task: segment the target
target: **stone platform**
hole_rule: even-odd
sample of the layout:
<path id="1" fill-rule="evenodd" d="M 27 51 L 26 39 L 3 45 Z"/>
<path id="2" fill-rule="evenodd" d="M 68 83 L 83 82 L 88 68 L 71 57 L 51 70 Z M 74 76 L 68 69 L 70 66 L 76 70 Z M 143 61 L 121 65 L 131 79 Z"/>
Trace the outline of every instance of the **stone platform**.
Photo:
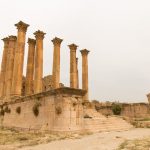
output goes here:
<path id="1" fill-rule="evenodd" d="M 1 104 L 1 112 L 4 110 L 4 115 L 1 114 L 1 126 L 21 129 L 26 130 L 39 130 L 56 131 L 61 132 L 59 131 L 68 132 L 89 131 L 96 132 L 98 131 L 123 130 L 131 128 L 131 126 L 121 118 L 113 117 L 108 118 L 102 115 L 95 110 L 86 108 L 83 103 L 83 97 L 86 91 L 78 89 L 68 88 L 64 87 L 58 89 L 45 92 L 33 95 L 23 97 L 19 98 L 15 98 L 8 102 Z M 85 115 L 91 116 L 91 118 L 86 118 Z M 36 115 L 35 110 L 39 112 Z M 20 109 L 20 112 L 17 110 Z"/>

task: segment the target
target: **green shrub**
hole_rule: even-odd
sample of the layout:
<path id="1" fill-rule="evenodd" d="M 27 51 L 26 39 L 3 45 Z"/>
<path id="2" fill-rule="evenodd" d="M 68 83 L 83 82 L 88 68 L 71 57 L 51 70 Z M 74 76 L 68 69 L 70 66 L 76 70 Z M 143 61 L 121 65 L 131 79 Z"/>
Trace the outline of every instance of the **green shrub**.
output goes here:
<path id="1" fill-rule="evenodd" d="M 19 105 L 16 109 L 16 113 L 20 114 L 21 112 L 21 107 Z"/>
<path id="2" fill-rule="evenodd" d="M 33 107 L 33 109 L 32 109 L 35 116 L 37 117 L 39 114 L 39 106 L 40 106 L 42 105 L 38 102 L 36 102 Z"/>
<path id="3" fill-rule="evenodd" d="M 98 111 L 102 108 L 101 107 L 97 105 L 95 105 L 95 110 Z"/>
<path id="4" fill-rule="evenodd" d="M 10 108 L 7 107 L 9 106 L 5 106 L 4 111 L 4 112 L 9 113 L 11 112 Z"/>
<path id="5" fill-rule="evenodd" d="M 121 113 L 121 109 L 122 111 L 121 105 L 117 104 L 113 104 L 112 106 L 112 110 L 114 115 L 120 115 Z"/>
<path id="6" fill-rule="evenodd" d="M 99 101 L 97 100 L 92 100 L 92 103 L 98 103 L 99 105 Z"/>
<path id="7" fill-rule="evenodd" d="M 84 118 L 87 118 L 91 119 L 92 117 L 87 114 L 86 115 L 85 113 Z"/>
<path id="8" fill-rule="evenodd" d="M 59 106 L 55 108 L 56 114 L 58 114 L 58 115 L 62 113 L 62 108 Z"/>
<path id="9" fill-rule="evenodd" d="M 73 102 L 73 106 L 74 108 L 77 104 L 77 102 Z"/>
<path id="10" fill-rule="evenodd" d="M 0 114 L 0 116 L 4 116 L 5 114 L 5 113 L 4 109 L 1 109 Z"/>

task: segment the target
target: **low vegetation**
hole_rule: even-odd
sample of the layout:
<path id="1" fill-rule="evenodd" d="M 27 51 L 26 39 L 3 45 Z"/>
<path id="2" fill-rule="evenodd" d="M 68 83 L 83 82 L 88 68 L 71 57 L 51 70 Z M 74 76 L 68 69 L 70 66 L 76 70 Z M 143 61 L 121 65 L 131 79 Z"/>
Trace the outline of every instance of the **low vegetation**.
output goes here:
<path id="1" fill-rule="evenodd" d="M 16 109 L 16 113 L 20 114 L 21 112 L 21 107 L 19 105 Z"/>
<path id="2" fill-rule="evenodd" d="M 80 138 L 85 135 L 92 134 L 90 133 L 83 133 L 79 134 L 73 133 L 58 133 L 34 132 L 20 132 L 13 129 L 0 129 L 0 150 L 17 150 L 19 148 L 27 146 L 31 146 L 46 143 L 48 143 L 52 141 L 67 139 L 73 139 Z"/>
<path id="3" fill-rule="evenodd" d="M 9 107 L 7 106 L 5 106 L 4 111 L 7 113 L 11 113 L 11 111 Z"/>
<path id="4" fill-rule="evenodd" d="M 42 105 L 37 101 L 34 105 L 32 110 L 33 110 L 34 115 L 37 117 L 39 114 L 39 107 Z"/>
<path id="5" fill-rule="evenodd" d="M 84 118 L 92 119 L 92 117 L 87 114 L 86 115 L 85 113 Z"/>
<path id="6" fill-rule="evenodd" d="M 62 108 L 59 106 L 58 105 L 55 109 L 57 115 L 60 115 L 62 112 Z"/>
<path id="7" fill-rule="evenodd" d="M 4 116 L 5 114 L 5 112 L 3 108 L 1 108 L 0 112 L 0 116 Z"/>
<path id="8" fill-rule="evenodd" d="M 150 118 L 138 118 L 140 119 L 136 118 L 135 121 L 150 121 Z"/>
<path id="9" fill-rule="evenodd" d="M 122 109 L 120 104 L 114 103 L 112 106 L 112 110 L 115 116 L 116 115 L 120 115 L 121 113 L 121 111 Z"/>
<path id="10" fill-rule="evenodd" d="M 148 138 L 141 139 L 131 140 L 127 140 L 122 143 L 119 147 L 118 150 L 149 150 L 150 148 L 150 137 Z"/>

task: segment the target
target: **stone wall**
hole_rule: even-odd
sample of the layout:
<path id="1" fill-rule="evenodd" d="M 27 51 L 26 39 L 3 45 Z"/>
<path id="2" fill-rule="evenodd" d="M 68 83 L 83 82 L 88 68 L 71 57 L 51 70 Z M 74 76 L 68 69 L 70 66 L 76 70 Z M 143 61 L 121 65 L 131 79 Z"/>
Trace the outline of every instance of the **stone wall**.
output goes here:
<path id="1" fill-rule="evenodd" d="M 42 86 L 43 92 L 48 91 L 53 89 L 52 84 L 53 83 L 52 80 L 52 75 L 48 75 L 44 77 L 43 78 L 42 83 L 43 85 Z M 63 83 L 59 83 L 59 87 L 64 87 L 64 84 Z"/>
<path id="2" fill-rule="evenodd" d="M 150 105 L 147 103 L 130 103 L 132 104 L 126 103 L 116 103 L 120 105 L 122 109 L 121 114 L 123 116 L 140 118 L 141 117 L 150 117 Z M 96 110 L 104 115 L 113 115 L 112 106 L 115 103 L 107 103 L 109 102 L 103 103 L 99 103 L 98 101 L 94 101 L 96 102 L 93 102 L 93 104 Z"/>
<path id="3" fill-rule="evenodd" d="M 122 104 L 122 115 L 125 116 L 138 118 L 142 117 L 140 118 L 149 117 L 150 117 L 150 108 L 149 104 L 145 103 L 136 103 L 132 104 Z"/>
<path id="4" fill-rule="evenodd" d="M 82 129 L 83 123 L 83 113 L 82 96 L 84 92 L 85 91 L 66 88 L 60 88 L 58 89 L 49 91 L 25 97 L 19 99 L 15 99 L 11 102 L 6 104 L 1 105 L 1 109 L 5 110 L 7 106 L 10 111 L 11 112 L 5 112 L 5 114 L 3 118 L 1 116 L 2 124 L 3 126 L 8 127 L 13 127 L 26 129 L 28 130 L 35 129 L 55 131 L 77 131 Z M 39 112 L 38 116 L 35 116 L 35 115 L 33 111 L 33 107 L 38 104 Z M 20 106 L 21 110 L 19 114 L 16 109 L 18 108 Z"/>

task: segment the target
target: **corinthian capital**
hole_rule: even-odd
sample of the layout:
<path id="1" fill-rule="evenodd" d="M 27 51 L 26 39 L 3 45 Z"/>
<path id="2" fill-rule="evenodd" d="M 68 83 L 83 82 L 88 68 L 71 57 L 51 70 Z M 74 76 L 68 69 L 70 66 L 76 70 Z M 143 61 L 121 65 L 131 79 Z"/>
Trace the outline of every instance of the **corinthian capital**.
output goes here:
<path id="1" fill-rule="evenodd" d="M 17 39 L 17 37 L 13 35 L 11 35 L 10 37 L 9 35 L 9 40 L 12 41 L 16 41 Z"/>
<path id="2" fill-rule="evenodd" d="M 4 43 L 4 46 L 8 46 L 9 42 L 9 37 L 6 37 L 2 39 Z"/>
<path id="3" fill-rule="evenodd" d="M 16 24 L 15 25 L 19 31 L 21 31 L 26 32 L 29 25 L 21 21 L 20 21 Z"/>
<path id="4" fill-rule="evenodd" d="M 68 45 L 68 46 L 70 49 L 71 50 L 76 50 L 78 46 L 77 45 L 73 43 L 73 44 Z"/>
<path id="5" fill-rule="evenodd" d="M 28 38 L 28 44 L 32 44 L 35 45 L 36 44 L 36 40 L 31 38 Z"/>
<path id="6" fill-rule="evenodd" d="M 63 40 L 64 39 L 62 39 L 55 37 L 52 41 L 54 45 L 56 45 L 60 46 L 60 45 Z"/>
<path id="7" fill-rule="evenodd" d="M 47 34 L 42 31 L 39 30 L 34 33 L 36 39 L 42 39 L 43 40 L 44 39 L 44 35 Z"/>
<path id="8" fill-rule="evenodd" d="M 88 55 L 89 52 L 91 52 L 86 49 L 82 49 L 84 50 L 80 50 L 81 54 L 84 55 Z"/>

